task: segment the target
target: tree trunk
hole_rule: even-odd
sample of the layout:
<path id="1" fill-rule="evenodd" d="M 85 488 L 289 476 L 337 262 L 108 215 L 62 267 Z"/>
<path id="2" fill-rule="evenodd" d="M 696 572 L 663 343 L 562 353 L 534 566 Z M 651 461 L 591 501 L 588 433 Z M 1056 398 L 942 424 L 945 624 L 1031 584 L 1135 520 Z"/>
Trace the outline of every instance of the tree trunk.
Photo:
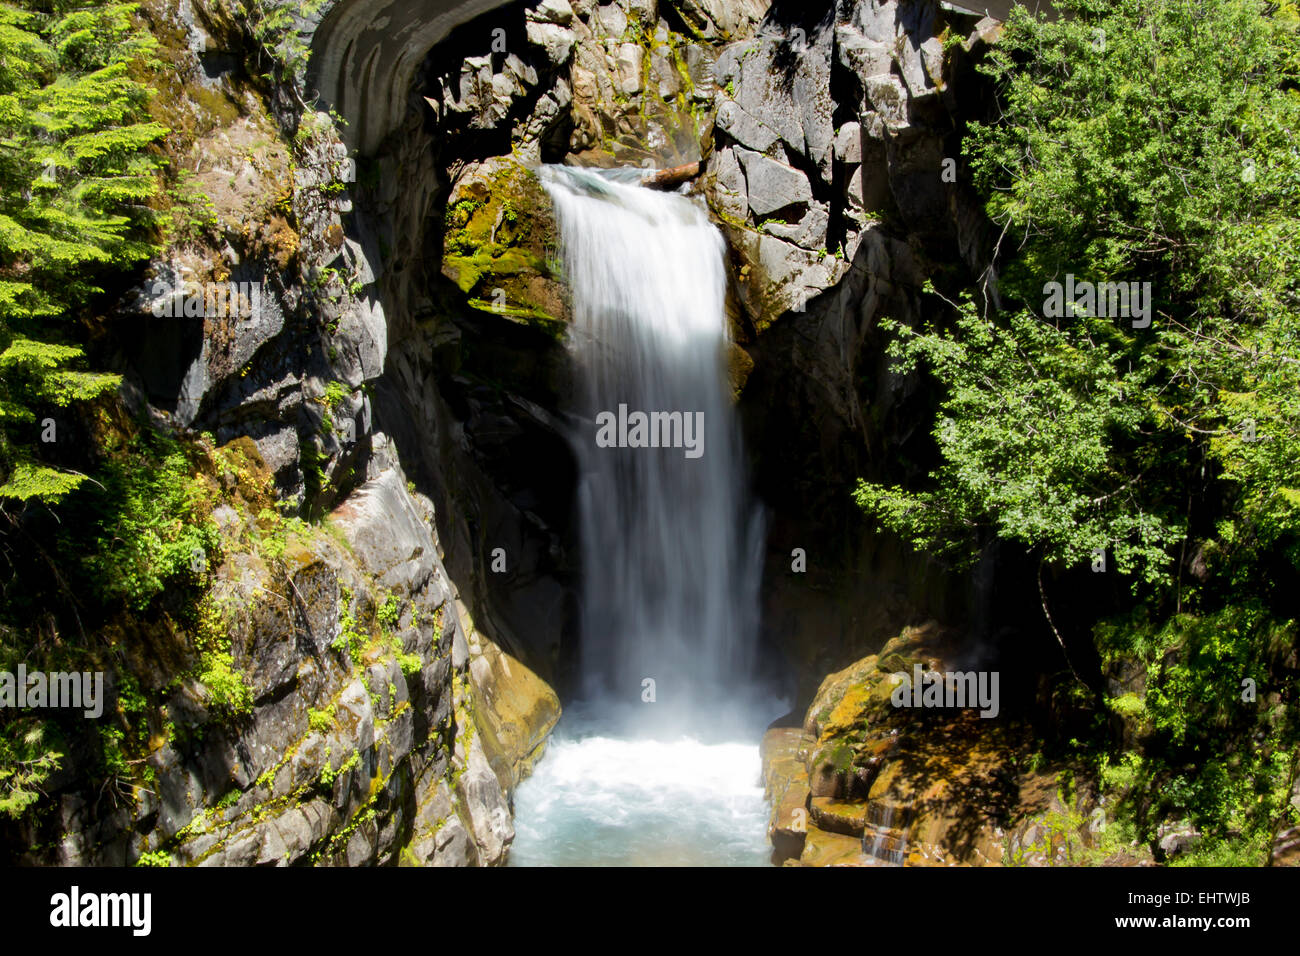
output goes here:
<path id="1" fill-rule="evenodd" d="M 651 189 L 664 190 L 671 189 L 698 176 L 700 172 L 700 161 L 695 161 L 687 164 L 650 173 L 643 177 L 641 185 Z"/>

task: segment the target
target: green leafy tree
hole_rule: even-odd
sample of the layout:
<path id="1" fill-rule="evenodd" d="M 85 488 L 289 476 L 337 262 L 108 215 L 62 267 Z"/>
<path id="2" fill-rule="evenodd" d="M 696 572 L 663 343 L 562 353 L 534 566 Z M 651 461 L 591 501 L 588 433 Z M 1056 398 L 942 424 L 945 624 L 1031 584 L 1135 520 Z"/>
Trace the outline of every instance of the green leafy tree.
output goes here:
<path id="1" fill-rule="evenodd" d="M 117 386 L 119 376 L 84 370 L 84 351 L 69 333 L 68 320 L 78 317 L 102 290 L 105 277 L 148 258 L 154 250 L 147 233 L 153 217 L 148 205 L 158 192 L 160 156 L 150 148 L 167 130 L 146 118 L 148 88 L 131 75 L 132 65 L 151 52 L 156 41 L 135 23 L 136 4 L 104 3 L 79 6 L 56 0 L 23 9 L 0 3 L 0 261 L 0 497 L 57 502 L 86 478 L 42 462 L 36 451 L 37 409 L 83 402 Z"/>
<path id="2" fill-rule="evenodd" d="M 1207 837 L 1203 859 L 1261 863 L 1288 790 L 1288 771 L 1296 743 L 1295 623 L 1281 607 L 1300 562 L 1300 50 L 1300 14 L 1294 1 L 1266 5 L 1246 0 L 1065 0 L 1051 22 L 1016 10 L 983 67 L 998 86 L 1002 111 L 996 122 L 973 125 L 965 149 L 991 219 L 1000 227 L 998 297 L 960 297 L 942 321 L 918 330 L 892 325 L 891 351 L 903 369 L 929 369 L 940 392 L 933 435 L 940 462 L 924 484 L 907 487 L 859 481 L 855 497 L 864 510 L 920 547 L 966 564 L 991 537 L 1014 543 L 1039 557 L 1039 589 L 1050 624 L 1043 568 L 1086 565 L 1101 547 L 1136 592 L 1132 612 L 1096 623 L 1092 636 L 1103 665 L 1139 663 L 1145 690 L 1106 701 L 1109 710 L 1136 733 L 1140 747 L 1119 757 L 1098 745 L 1099 770 L 1133 833 L 1149 840 L 1162 819 L 1190 818 Z M 1151 283 L 1151 325 L 1084 308 L 1062 314 L 1048 308 L 1050 284 L 1071 275 L 1080 281 Z"/>
<path id="3" fill-rule="evenodd" d="M 1051 563 L 1085 563 L 1098 548 L 1107 548 L 1119 570 L 1152 587 L 1170 584 L 1176 574 L 1173 547 L 1188 532 L 1187 491 L 1207 462 L 1230 501 L 1209 552 L 1248 563 L 1260 546 L 1293 549 L 1300 520 L 1300 422 L 1295 415 L 1300 375 L 1300 240 L 1299 40 L 1294 2 L 1265 17 L 1254 0 L 1083 0 L 1065 5 L 1071 15 L 1049 22 L 1017 10 L 985 68 L 1001 87 L 1005 108 L 997 123 L 973 126 L 967 149 L 991 218 L 1002 227 L 1002 291 L 1013 307 L 1000 314 L 964 299 L 950 324 L 916 331 L 898 328 L 892 350 L 905 367 L 926 364 L 945 389 L 934 434 L 943 461 L 926 489 L 859 484 L 859 504 L 922 547 L 970 559 L 983 533 L 1020 543 Z M 1151 328 L 1135 328 L 1127 320 L 1084 314 L 1046 317 L 1046 284 L 1071 275 L 1094 282 L 1149 282 L 1153 291 Z"/>

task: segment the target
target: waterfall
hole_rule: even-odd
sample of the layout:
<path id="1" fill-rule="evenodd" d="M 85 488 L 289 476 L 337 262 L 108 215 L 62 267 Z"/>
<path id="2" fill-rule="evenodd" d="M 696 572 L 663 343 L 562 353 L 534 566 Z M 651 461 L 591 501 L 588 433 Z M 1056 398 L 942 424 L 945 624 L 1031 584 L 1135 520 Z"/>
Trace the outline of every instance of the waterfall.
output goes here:
<path id="1" fill-rule="evenodd" d="M 635 171 L 607 172 L 543 166 L 539 175 L 555 206 L 562 264 L 572 297 L 572 346 L 578 378 L 571 438 L 580 468 L 577 506 L 583 573 L 579 700 L 566 700 L 564 715 L 532 777 L 518 787 L 511 865 L 763 865 L 769 856 L 758 744 L 764 725 L 784 709 L 755 688 L 754 661 L 762 535 L 758 509 L 750 499 L 740 436 L 726 372 L 724 242 L 701 208 L 683 196 L 650 191 L 634 184 Z"/>
<path id="2" fill-rule="evenodd" d="M 726 372 L 728 334 L 725 309 L 724 241 L 701 207 L 683 196 L 649 190 L 626 181 L 627 174 L 545 166 L 539 175 L 555 206 L 563 267 L 572 297 L 572 339 L 580 390 L 572 439 L 581 471 L 578 501 L 584 580 L 580 671 L 584 698 L 639 712 L 637 722 L 685 726 L 703 710 L 715 718 L 719 702 L 748 687 L 752 675 L 761 557 L 761 526 L 748 492 L 741 441 Z M 655 710 L 641 708 L 653 691 Z"/>

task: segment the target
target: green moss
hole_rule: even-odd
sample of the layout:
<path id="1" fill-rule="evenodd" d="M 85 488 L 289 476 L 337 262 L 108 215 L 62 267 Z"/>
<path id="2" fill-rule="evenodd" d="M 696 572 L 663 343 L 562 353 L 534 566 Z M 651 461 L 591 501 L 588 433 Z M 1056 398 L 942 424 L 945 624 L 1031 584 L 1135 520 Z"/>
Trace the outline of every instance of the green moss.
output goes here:
<path id="1" fill-rule="evenodd" d="M 377 619 L 382 627 L 389 629 L 396 627 L 399 621 L 401 602 L 396 596 L 389 594 L 376 613 Z"/>
<path id="2" fill-rule="evenodd" d="M 1127 693 L 1117 697 L 1107 699 L 1107 706 L 1115 713 L 1123 718 L 1138 717 L 1144 715 L 1146 711 L 1146 704 L 1144 699 L 1132 693 Z"/>
<path id="3" fill-rule="evenodd" d="M 328 790 L 339 776 L 352 770 L 359 766 L 360 757 L 359 751 L 355 751 L 335 770 L 328 758 L 330 752 L 326 749 L 327 759 L 320 772 L 319 779 L 320 784 Z"/>
<path id="4" fill-rule="evenodd" d="M 344 586 L 340 588 L 340 634 L 331 644 L 332 649 L 340 653 L 347 649 L 355 665 L 361 661 L 365 648 L 370 642 L 370 636 L 359 624 L 354 613 L 354 604 L 352 591 Z"/>
<path id="5" fill-rule="evenodd" d="M 567 326 L 565 322 L 537 307 L 500 305 L 495 302 L 479 298 L 471 298 L 466 303 L 472 308 L 538 327 L 558 340 L 563 340 Z"/>
<path id="6" fill-rule="evenodd" d="M 540 300 L 537 280 L 557 278 L 553 252 L 558 242 L 549 212 L 551 203 L 532 173 L 521 164 L 506 161 L 483 178 L 464 187 L 465 196 L 447 208 L 442 272 L 466 295 L 472 308 L 523 321 L 554 322 L 554 305 Z"/>
<path id="7" fill-rule="evenodd" d="M 313 732 L 326 733 L 335 723 L 337 708 L 337 702 L 332 702 L 329 706 L 320 710 L 308 708 L 308 725 Z"/>
<path id="8" fill-rule="evenodd" d="M 253 705 L 252 694 L 243 675 L 237 668 L 228 651 L 210 651 L 203 654 L 198 674 L 198 678 L 210 692 L 214 706 L 232 716 L 243 716 L 251 713 Z"/>
<path id="9" fill-rule="evenodd" d="M 528 250 L 516 247 L 505 247 L 498 243 L 487 242 L 483 244 L 467 255 L 449 255 L 444 258 L 444 268 L 454 272 L 453 279 L 462 292 L 471 293 L 479 289 L 485 276 L 502 277 L 512 277 L 524 274 L 550 275 L 546 259 Z"/>

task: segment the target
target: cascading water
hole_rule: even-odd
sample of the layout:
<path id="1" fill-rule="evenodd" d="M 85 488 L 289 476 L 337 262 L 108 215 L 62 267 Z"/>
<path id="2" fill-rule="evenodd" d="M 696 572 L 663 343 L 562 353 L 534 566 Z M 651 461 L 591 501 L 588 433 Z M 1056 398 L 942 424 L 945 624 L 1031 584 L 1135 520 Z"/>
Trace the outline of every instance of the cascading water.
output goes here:
<path id="1" fill-rule="evenodd" d="M 543 166 L 539 174 L 554 204 L 573 309 L 572 345 L 582 389 L 572 439 L 580 467 L 578 503 L 584 573 L 580 674 L 582 700 L 566 705 L 565 717 L 536 773 L 517 792 L 513 863 L 762 864 L 767 856 L 757 743 L 763 724 L 780 712 L 779 704 L 754 696 L 753 675 L 762 527 L 749 496 L 739 432 L 727 382 L 722 239 L 701 208 L 685 197 L 646 190 L 630 182 L 636 171 L 612 172 Z"/>
<path id="2" fill-rule="evenodd" d="M 579 506 L 585 575 L 581 673 L 585 698 L 638 704 L 653 679 L 659 719 L 692 721 L 700 703 L 716 718 L 717 700 L 733 687 L 745 685 L 751 670 L 758 567 L 757 536 L 748 501 L 738 430 L 725 375 L 723 240 L 699 207 L 683 197 L 610 181 L 595 172 L 559 168 L 543 170 L 543 180 L 554 201 L 573 304 L 574 350 L 585 393 L 573 439 L 580 466 Z"/>

